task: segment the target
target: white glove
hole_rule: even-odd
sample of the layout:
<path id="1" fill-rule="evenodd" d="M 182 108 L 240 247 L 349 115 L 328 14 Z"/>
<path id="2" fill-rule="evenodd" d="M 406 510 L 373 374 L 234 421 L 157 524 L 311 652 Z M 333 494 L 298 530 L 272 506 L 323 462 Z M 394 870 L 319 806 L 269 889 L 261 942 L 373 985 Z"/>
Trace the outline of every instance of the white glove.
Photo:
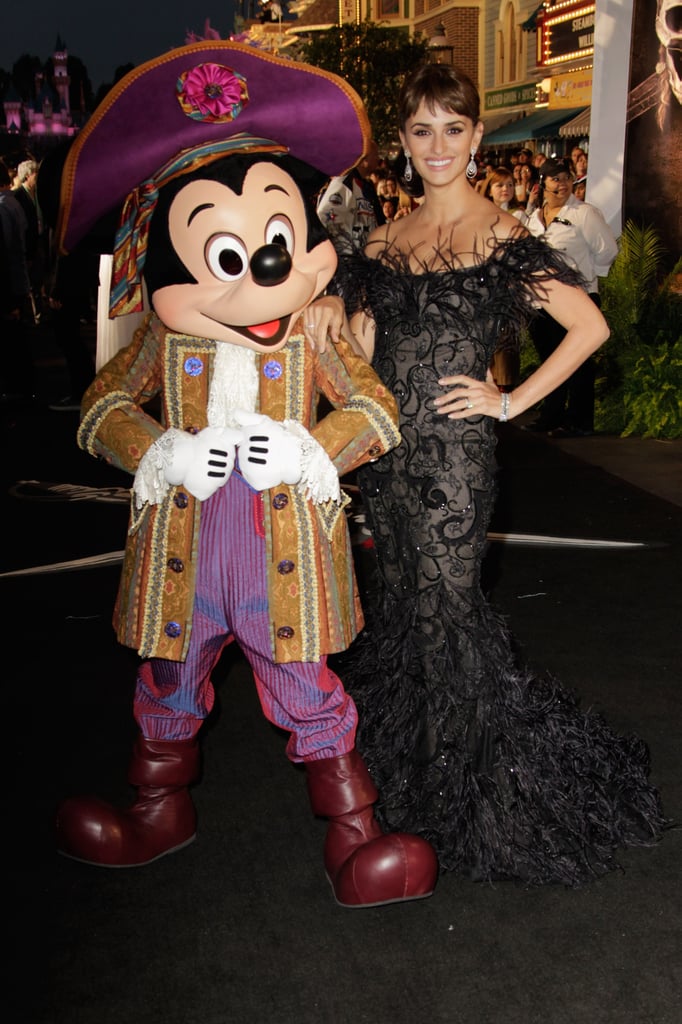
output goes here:
<path id="1" fill-rule="evenodd" d="M 243 411 L 235 411 L 234 416 L 235 421 L 244 428 L 244 438 L 239 445 L 239 464 L 242 475 L 249 485 L 259 492 L 283 483 L 291 485 L 295 484 L 302 478 L 302 441 L 291 433 L 280 423 L 265 415 Z"/>
<path id="2" fill-rule="evenodd" d="M 206 427 L 195 435 L 180 431 L 174 431 L 172 448 L 165 453 L 163 470 L 166 481 L 170 484 L 183 487 L 199 501 L 206 500 L 228 481 L 234 466 L 237 446 L 244 434 L 240 431 L 225 427 Z"/>

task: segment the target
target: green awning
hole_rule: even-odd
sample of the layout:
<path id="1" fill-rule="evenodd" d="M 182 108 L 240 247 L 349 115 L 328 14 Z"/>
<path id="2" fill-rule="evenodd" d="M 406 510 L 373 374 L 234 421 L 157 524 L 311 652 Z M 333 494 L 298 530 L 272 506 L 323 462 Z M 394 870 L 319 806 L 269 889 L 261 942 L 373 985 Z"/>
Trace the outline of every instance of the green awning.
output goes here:
<path id="1" fill-rule="evenodd" d="M 544 7 L 544 0 L 531 14 L 525 21 L 521 23 L 521 29 L 526 32 L 535 31 L 537 27 L 537 22 L 538 16 Z"/>
<path id="2" fill-rule="evenodd" d="M 483 148 L 510 143 L 520 143 L 533 140 L 558 137 L 559 129 L 562 125 L 573 119 L 587 108 L 581 107 L 565 109 L 543 109 L 505 125 L 483 136 L 482 143 Z"/>

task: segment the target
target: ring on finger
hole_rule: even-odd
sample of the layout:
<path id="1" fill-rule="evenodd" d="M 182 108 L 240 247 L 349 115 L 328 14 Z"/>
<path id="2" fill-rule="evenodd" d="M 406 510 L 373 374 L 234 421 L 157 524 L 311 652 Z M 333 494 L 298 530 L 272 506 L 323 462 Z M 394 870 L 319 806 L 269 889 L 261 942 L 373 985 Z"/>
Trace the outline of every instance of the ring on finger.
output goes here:
<path id="1" fill-rule="evenodd" d="M 466 408 L 469 409 L 473 408 L 473 403 L 471 400 L 467 400 L 466 404 Z"/>

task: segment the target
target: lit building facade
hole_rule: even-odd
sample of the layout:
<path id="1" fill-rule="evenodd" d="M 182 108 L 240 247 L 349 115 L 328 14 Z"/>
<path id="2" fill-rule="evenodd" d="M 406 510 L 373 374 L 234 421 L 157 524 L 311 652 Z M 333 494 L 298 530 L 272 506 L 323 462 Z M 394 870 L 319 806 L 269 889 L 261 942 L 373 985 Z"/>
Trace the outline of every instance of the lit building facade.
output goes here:
<path id="1" fill-rule="evenodd" d="M 525 145 L 546 153 L 563 152 L 576 142 L 588 148 L 594 38 L 595 4 L 548 0 L 538 6 L 535 0 L 341 0 L 302 0 L 297 20 L 285 30 L 291 34 L 323 30 L 334 24 L 366 20 L 419 33 L 431 41 L 434 59 L 450 61 L 467 73 L 479 87 L 486 132 L 482 146 L 503 155 L 507 150 Z"/>
<path id="2" fill-rule="evenodd" d="M 46 146 L 56 141 L 75 136 L 83 119 L 83 111 L 73 112 L 70 102 L 70 80 L 68 72 L 68 51 L 62 40 L 58 37 L 52 57 L 53 73 L 49 82 L 42 73 L 36 76 L 33 96 L 22 98 L 11 83 L 3 98 L 4 125 L 0 130 L 6 136 L 5 141 L 19 143 L 39 156 Z"/>

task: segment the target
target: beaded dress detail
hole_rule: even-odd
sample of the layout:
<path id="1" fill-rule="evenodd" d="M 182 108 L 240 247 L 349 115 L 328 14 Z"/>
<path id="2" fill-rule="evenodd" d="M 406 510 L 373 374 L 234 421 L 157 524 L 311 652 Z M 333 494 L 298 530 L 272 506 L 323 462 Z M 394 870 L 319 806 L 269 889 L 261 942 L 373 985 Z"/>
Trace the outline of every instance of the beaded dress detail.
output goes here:
<path id="1" fill-rule="evenodd" d="M 482 880 L 516 878 L 530 884 L 557 882 L 576 886 L 617 866 L 613 855 L 618 846 L 654 844 L 665 824 L 656 791 L 648 780 L 648 750 L 639 737 L 618 737 L 598 715 L 580 710 L 577 700 L 553 678 L 533 676 L 516 658 L 505 621 L 488 603 L 481 589 L 481 569 L 495 495 L 495 420 L 481 415 L 454 422 L 433 410 L 440 377 L 460 373 L 483 379 L 499 341 L 514 345 L 547 281 L 555 277 L 575 285 L 580 280 L 542 240 L 521 235 L 498 243 L 471 267 L 439 253 L 437 272 L 386 250 L 379 260 L 353 255 L 342 260 L 335 283 L 350 312 L 363 307 L 377 323 L 373 367 L 398 400 L 402 444 L 357 473 L 378 560 L 377 589 L 363 600 L 368 625 L 341 660 L 344 681 L 359 707 L 360 721 L 357 743 L 381 794 L 376 813 L 385 828 L 420 833 L 434 845 L 442 867 Z"/>

